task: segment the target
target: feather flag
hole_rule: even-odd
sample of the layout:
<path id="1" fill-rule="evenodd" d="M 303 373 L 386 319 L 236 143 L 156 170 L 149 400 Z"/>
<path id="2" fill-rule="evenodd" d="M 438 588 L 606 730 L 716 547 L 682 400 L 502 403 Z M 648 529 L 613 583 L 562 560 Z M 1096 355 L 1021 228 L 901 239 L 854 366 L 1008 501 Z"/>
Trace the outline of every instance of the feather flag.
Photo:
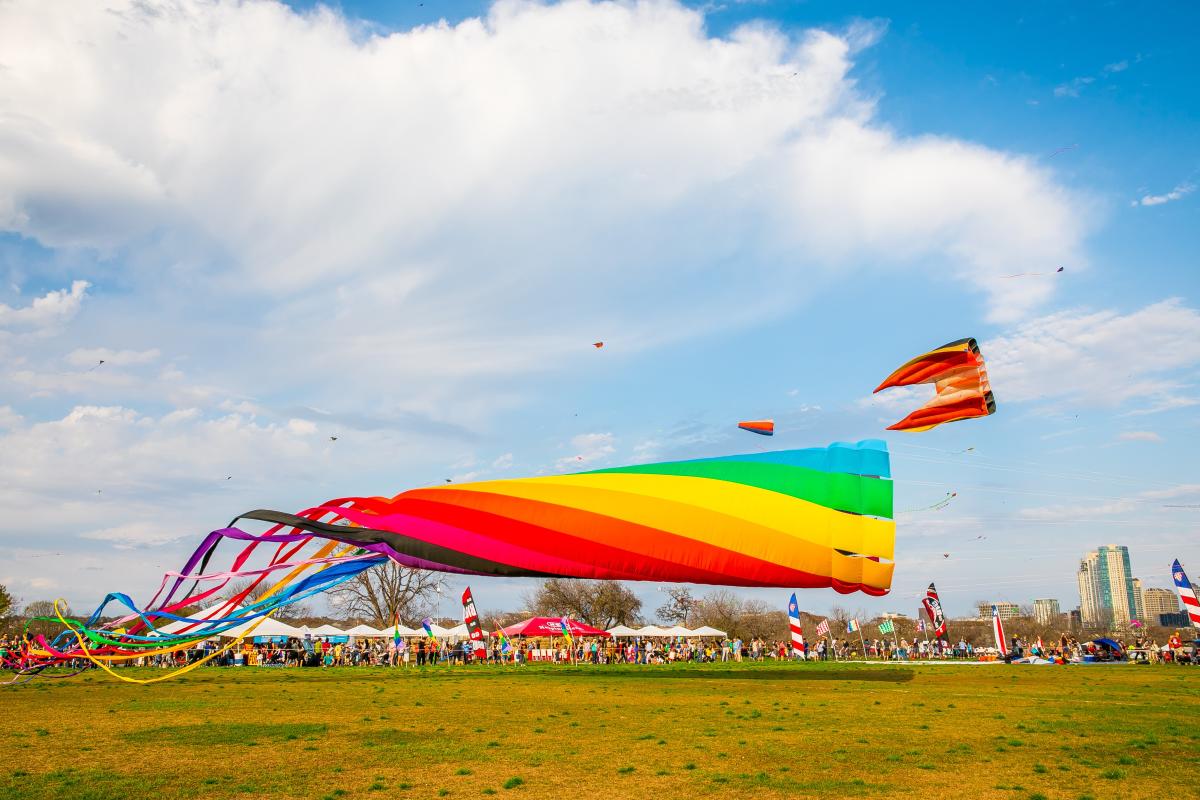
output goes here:
<path id="1" fill-rule="evenodd" d="M 999 610 L 997 605 L 992 605 L 993 623 L 993 632 L 995 639 L 997 648 L 1002 655 L 1007 654 L 1008 650 L 1005 632 Z"/>
<path id="2" fill-rule="evenodd" d="M 1197 598 L 1195 590 L 1184 571 L 1179 560 L 1177 558 L 1172 565 L 1172 576 L 1184 607 L 1193 626 L 1200 628 L 1200 602 Z"/>
<path id="3" fill-rule="evenodd" d="M 797 596 L 794 592 L 790 598 L 788 608 L 788 615 L 791 640 L 791 645 L 793 654 L 798 654 L 803 652 L 804 646 L 804 640 L 798 606 Z"/>
<path id="4" fill-rule="evenodd" d="M 476 659 L 486 658 L 486 645 L 471 591 L 468 585 L 462 596 L 464 621 L 467 628 L 469 637 L 472 642 Z"/>
<path id="5" fill-rule="evenodd" d="M 947 631 L 947 624 L 937 591 L 933 582 L 931 582 L 922 601 L 925 610 L 934 627 L 933 631 L 935 638 L 944 638 Z"/>

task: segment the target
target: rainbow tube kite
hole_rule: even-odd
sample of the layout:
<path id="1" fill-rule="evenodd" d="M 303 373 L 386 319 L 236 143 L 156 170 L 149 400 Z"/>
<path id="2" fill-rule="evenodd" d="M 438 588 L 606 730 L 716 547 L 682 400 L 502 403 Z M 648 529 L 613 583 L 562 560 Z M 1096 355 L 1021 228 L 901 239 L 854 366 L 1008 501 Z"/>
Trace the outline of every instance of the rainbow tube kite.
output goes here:
<path id="1" fill-rule="evenodd" d="M 700 583 L 722 585 L 818 588 L 882 595 L 890 589 L 894 536 L 890 467 L 885 442 L 870 440 L 819 448 L 761 453 L 597 470 L 561 476 L 489 481 L 414 489 L 391 498 L 350 498 L 333 501 L 295 515 L 262 510 L 245 513 L 240 519 L 265 521 L 383 554 L 406 566 L 457 573 L 520 577 L 558 577 Z M 329 524 L 322 517 L 348 519 L 350 526 Z"/>
<path id="2" fill-rule="evenodd" d="M 983 357 L 974 338 L 966 338 L 948 344 L 914 358 L 896 370 L 875 389 L 874 393 L 893 387 L 932 383 L 937 391 L 935 397 L 924 405 L 887 429 L 918 432 L 927 430 L 947 422 L 991 415 L 996 409 Z"/>
<path id="3" fill-rule="evenodd" d="M 177 671 L 147 680 L 111 673 L 123 680 L 146 684 L 192 669 L 232 647 L 278 608 L 327 590 L 388 559 L 409 567 L 465 574 L 662 581 L 747 586 L 817 588 L 882 595 L 890 590 L 895 531 L 888 452 L 879 439 L 814 448 L 612 468 L 552 477 L 489 481 L 414 489 L 390 498 L 343 498 L 293 514 L 258 509 L 239 516 L 229 527 L 210 533 L 180 571 L 168 573 L 153 599 L 141 609 L 125 594 L 113 593 L 85 620 L 56 617 L 65 629 L 50 641 L 40 635 L 26 640 L 19 652 L 3 654 L 3 666 L 17 673 L 9 683 L 26 680 L 53 666 L 84 660 L 111 672 L 111 666 L 182 649 L 221 635 L 232 642 Z M 249 543 L 226 571 L 207 571 L 219 544 L 231 540 Z M 251 578 L 243 591 L 214 603 L 234 578 Z M 250 570 L 248 559 L 261 547 L 268 552 L 268 564 Z M 241 527 L 243 520 L 268 523 L 266 532 L 252 534 Z M 255 601 L 250 594 L 265 581 L 267 590 Z M 185 609 L 206 604 L 204 611 L 185 616 Z M 113 620 L 110 603 L 124 608 Z"/>

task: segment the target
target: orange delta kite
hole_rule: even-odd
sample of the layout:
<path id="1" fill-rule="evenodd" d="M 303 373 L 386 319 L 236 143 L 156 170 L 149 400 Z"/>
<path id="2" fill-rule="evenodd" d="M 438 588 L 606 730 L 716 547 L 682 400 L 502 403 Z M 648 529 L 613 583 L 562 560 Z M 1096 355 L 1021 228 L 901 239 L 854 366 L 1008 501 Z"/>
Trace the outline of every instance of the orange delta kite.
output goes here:
<path id="1" fill-rule="evenodd" d="M 933 384 L 936 390 L 934 398 L 898 422 L 888 427 L 887 430 L 925 431 L 947 422 L 990 415 L 995 412 L 995 401 L 990 386 L 983 357 L 974 338 L 966 338 L 942 346 L 909 361 L 894 372 L 875 389 L 875 393 L 888 388 L 921 384 Z"/>
<path id="2" fill-rule="evenodd" d="M 761 435 L 770 436 L 774 435 L 774 421 L 769 419 L 767 420 L 753 420 L 743 421 L 738 423 L 738 428 L 743 430 Z"/>

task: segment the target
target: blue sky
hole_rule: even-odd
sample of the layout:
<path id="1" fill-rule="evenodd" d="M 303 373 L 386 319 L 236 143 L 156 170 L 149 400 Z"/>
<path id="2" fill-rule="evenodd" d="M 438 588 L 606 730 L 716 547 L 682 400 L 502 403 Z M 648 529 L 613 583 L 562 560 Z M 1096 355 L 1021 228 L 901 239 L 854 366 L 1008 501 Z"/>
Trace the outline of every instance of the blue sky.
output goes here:
<path id="1" fill-rule="evenodd" d="M 24 2 L 0 11 L 0 111 L 8 120 L 0 153 L 0 500 L 0 580 L 27 600 L 63 595 L 82 609 L 113 588 L 143 593 L 206 531 L 249 507 L 299 508 L 336 495 L 385 494 L 444 480 L 552 473 L 582 459 L 593 466 L 874 437 L 913 406 L 912 396 L 868 400 L 877 381 L 915 353 L 967 335 L 980 339 L 1000 408 L 996 416 L 889 439 L 902 511 L 959 492 L 950 508 L 899 516 L 895 589 L 886 599 L 807 592 L 805 607 L 912 611 L 925 584 L 936 579 L 950 615 L 966 614 L 975 600 L 1079 602 L 1073 576 L 1081 554 L 1101 543 L 1128 543 L 1135 572 L 1150 585 L 1165 585 L 1172 557 L 1200 572 L 1196 508 L 1200 487 L 1194 456 L 1200 339 L 1197 56 L 1185 38 L 1198 22 L 1193 8 L 1125 6 L 989 7 L 760 3 L 698 4 L 345 3 L 340 6 L 182 3 L 169 14 L 125 4 L 76 16 Z M 473 581 L 481 607 L 516 608 L 528 582 Z M 772 416 L 780 428 L 770 443 L 732 428 L 738 419 Z M 637 586 L 650 611 L 658 604 L 654 586 Z"/>

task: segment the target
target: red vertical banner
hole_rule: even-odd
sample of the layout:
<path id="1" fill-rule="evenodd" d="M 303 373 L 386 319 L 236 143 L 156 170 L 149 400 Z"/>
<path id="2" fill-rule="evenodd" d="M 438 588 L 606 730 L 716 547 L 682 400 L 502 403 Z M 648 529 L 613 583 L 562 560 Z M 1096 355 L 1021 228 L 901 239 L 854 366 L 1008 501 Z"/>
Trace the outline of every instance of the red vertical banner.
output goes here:
<path id="1" fill-rule="evenodd" d="M 475 657 L 481 659 L 486 658 L 486 643 L 470 588 L 468 586 L 462 596 L 464 622 L 467 628 L 469 637 L 472 641 Z"/>

